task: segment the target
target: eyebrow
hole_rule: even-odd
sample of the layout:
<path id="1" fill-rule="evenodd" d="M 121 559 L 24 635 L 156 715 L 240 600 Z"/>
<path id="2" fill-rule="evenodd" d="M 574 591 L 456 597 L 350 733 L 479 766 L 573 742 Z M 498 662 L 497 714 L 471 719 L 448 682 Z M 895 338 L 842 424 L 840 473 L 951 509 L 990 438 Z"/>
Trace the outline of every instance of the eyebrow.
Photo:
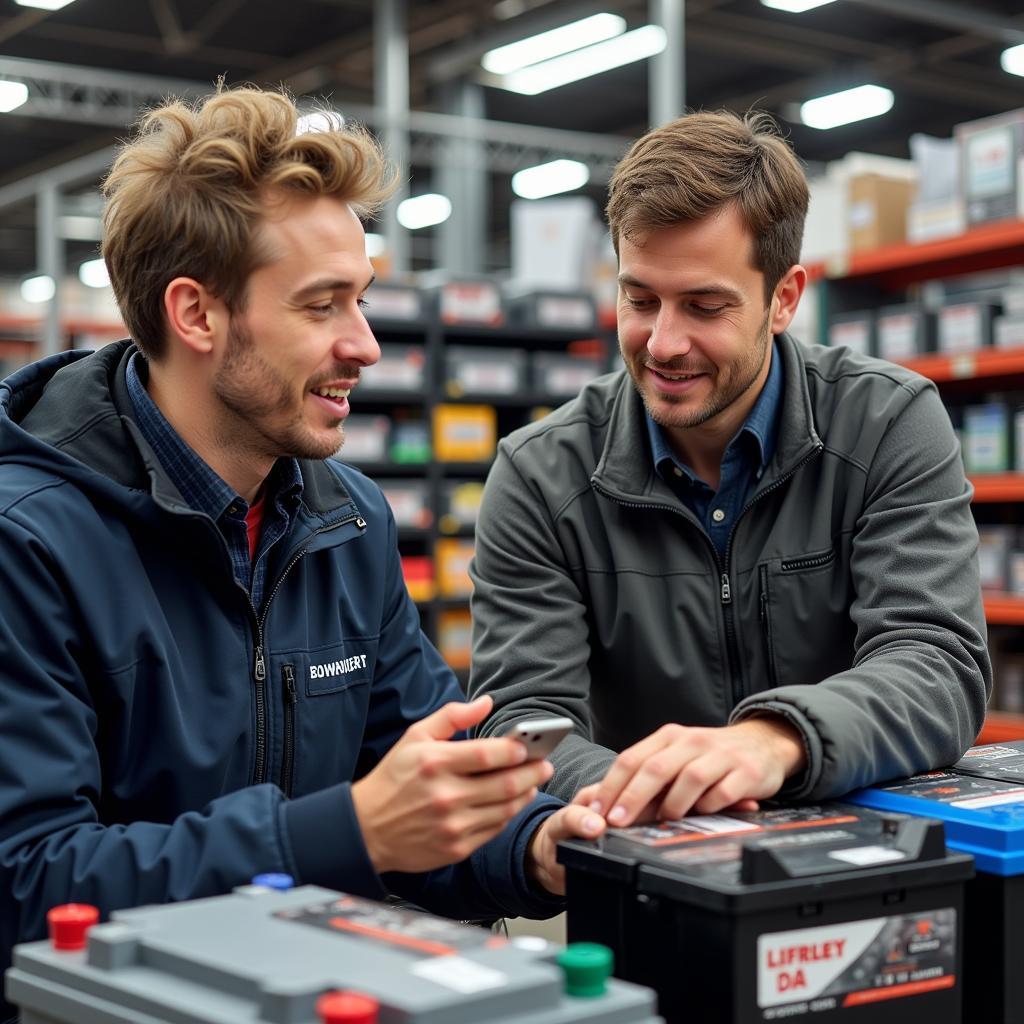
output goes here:
<path id="1" fill-rule="evenodd" d="M 724 298 L 728 301 L 738 304 L 744 300 L 741 294 L 729 286 L 717 284 L 712 284 L 696 288 L 684 289 L 675 294 L 679 295 L 696 296 L 714 295 Z M 619 284 L 630 286 L 653 292 L 657 291 L 634 276 L 627 274 L 621 274 L 618 278 Z"/>
<path id="2" fill-rule="evenodd" d="M 376 280 L 376 274 L 372 274 L 364 286 L 350 279 L 333 278 L 317 280 L 305 286 L 291 296 L 291 301 L 298 303 L 326 291 L 347 291 L 356 290 L 362 292 L 368 289 Z"/>

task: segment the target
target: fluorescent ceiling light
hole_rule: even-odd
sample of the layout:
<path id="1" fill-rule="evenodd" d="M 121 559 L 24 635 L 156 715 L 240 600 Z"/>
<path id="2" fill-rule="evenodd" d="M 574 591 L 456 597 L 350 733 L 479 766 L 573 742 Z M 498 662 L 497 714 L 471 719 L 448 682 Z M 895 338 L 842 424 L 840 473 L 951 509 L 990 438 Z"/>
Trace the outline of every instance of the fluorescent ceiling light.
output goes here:
<path id="1" fill-rule="evenodd" d="M 664 28 L 654 25 L 648 25 L 616 37 L 505 75 L 495 82 L 502 88 L 527 95 L 533 95 L 655 55 L 665 49 L 667 38 Z"/>
<path id="2" fill-rule="evenodd" d="M 44 303 L 52 299 L 55 293 L 55 284 L 53 279 L 47 275 L 40 275 L 29 278 L 22 282 L 20 290 L 22 298 L 26 303 Z"/>
<path id="3" fill-rule="evenodd" d="M 430 193 L 407 199 L 400 203 L 396 212 L 399 223 L 410 231 L 442 223 L 447 220 L 451 213 L 452 207 L 450 200 L 442 194 Z"/>
<path id="4" fill-rule="evenodd" d="M 336 132 L 344 130 L 345 124 L 344 115 L 339 112 L 319 110 L 302 115 L 297 119 L 296 130 L 296 135 L 311 133 Z"/>
<path id="5" fill-rule="evenodd" d="M 505 74 L 604 40 L 623 35 L 627 24 L 621 16 L 605 13 L 600 13 L 489 51 L 482 56 L 481 64 L 485 70 L 495 74 Z"/>
<path id="6" fill-rule="evenodd" d="M 519 196 L 526 199 L 537 199 L 578 189 L 587 183 L 590 177 L 590 171 L 586 164 L 574 160 L 560 159 L 521 170 L 514 174 L 511 180 L 512 190 Z"/>
<path id="7" fill-rule="evenodd" d="M 109 286 L 110 280 L 106 265 L 103 259 L 99 258 L 82 263 L 79 268 L 78 277 L 82 284 L 92 288 L 103 288 Z"/>
<path id="8" fill-rule="evenodd" d="M 1024 44 L 1018 44 L 1003 51 L 1000 58 L 1001 67 L 1007 72 L 1015 75 L 1024 76 Z"/>
<path id="9" fill-rule="evenodd" d="M 762 5 L 770 8 L 784 11 L 790 13 L 802 13 L 834 2 L 834 0 L 761 0 Z"/>
<path id="10" fill-rule="evenodd" d="M 60 237 L 68 240 L 83 241 L 99 241 L 102 237 L 102 227 L 99 217 L 74 214 L 66 214 L 58 218 L 58 230 Z"/>
<path id="11" fill-rule="evenodd" d="M 28 97 L 28 88 L 24 83 L 13 81 L 0 81 L 0 113 L 10 112 L 24 104 Z"/>
<path id="12" fill-rule="evenodd" d="M 22 6 L 51 11 L 58 10 L 70 4 L 74 0 L 15 0 L 16 3 Z"/>
<path id="13" fill-rule="evenodd" d="M 365 245 L 367 257 L 371 259 L 376 258 L 384 254 L 386 250 L 386 241 L 383 235 L 377 233 L 369 232 L 365 234 Z"/>
<path id="14" fill-rule="evenodd" d="M 800 118 L 805 125 L 819 129 L 828 129 L 886 113 L 894 104 L 894 95 L 890 89 L 873 85 L 864 85 L 807 101 L 800 105 Z"/>

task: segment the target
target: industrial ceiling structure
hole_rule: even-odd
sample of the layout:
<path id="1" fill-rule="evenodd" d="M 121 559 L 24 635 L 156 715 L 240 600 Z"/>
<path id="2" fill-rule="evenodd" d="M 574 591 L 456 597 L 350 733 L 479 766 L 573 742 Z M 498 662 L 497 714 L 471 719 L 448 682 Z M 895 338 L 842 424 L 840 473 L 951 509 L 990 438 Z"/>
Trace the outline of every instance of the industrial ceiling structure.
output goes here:
<path id="1" fill-rule="evenodd" d="M 284 84 L 298 95 L 325 99 L 333 108 L 367 121 L 393 143 L 395 123 L 386 113 L 408 110 L 404 146 L 398 147 L 412 194 L 435 186 L 455 146 L 470 146 L 486 167 L 486 193 L 477 197 L 486 227 L 486 249 L 472 254 L 484 271 L 507 265 L 509 178 L 516 169 L 562 154 L 587 163 L 593 174 L 582 191 L 601 203 L 606 176 L 625 146 L 667 110 L 655 102 L 652 60 L 643 60 L 532 97 L 505 90 L 479 65 L 482 54 L 498 46 L 601 11 L 619 14 L 630 30 L 666 17 L 679 50 L 668 71 L 680 81 L 667 94 L 691 108 L 767 109 L 779 119 L 800 156 L 811 164 L 840 157 L 851 150 L 906 157 L 912 132 L 947 137 L 956 123 L 1024 106 L 1024 79 L 1000 69 L 1001 51 L 1024 40 L 1022 0 L 838 0 L 799 14 L 772 9 L 757 0 L 376 0 L 76 0 L 53 12 L 0 0 L 0 80 L 26 82 L 29 100 L 0 118 L 0 276 L 24 275 L 44 262 L 37 222 L 43 182 L 59 186 L 50 215 L 94 217 L 104 162 L 142 106 L 156 104 L 165 94 L 201 94 L 222 75 L 228 83 Z M 805 126 L 796 111 L 806 99 L 867 82 L 891 88 L 895 98 L 889 113 L 826 131 Z M 69 266 L 95 252 L 97 241 L 68 230 L 60 251 Z M 407 263 L 427 267 L 438 251 L 413 239 Z"/>

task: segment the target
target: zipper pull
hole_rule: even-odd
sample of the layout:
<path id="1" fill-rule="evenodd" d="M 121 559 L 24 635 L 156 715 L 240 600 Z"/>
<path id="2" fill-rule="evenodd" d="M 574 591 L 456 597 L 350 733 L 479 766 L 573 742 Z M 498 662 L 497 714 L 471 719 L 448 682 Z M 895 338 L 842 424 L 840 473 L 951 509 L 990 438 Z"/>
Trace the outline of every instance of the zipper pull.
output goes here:
<path id="1" fill-rule="evenodd" d="M 366 522 L 363 518 L 359 517 L 355 521 L 357 527 L 364 530 L 367 526 Z"/>
<path id="2" fill-rule="evenodd" d="M 294 670 L 292 665 L 284 665 L 283 670 L 285 687 L 287 692 L 288 700 L 288 704 L 296 704 L 297 697 Z"/>
<path id="3" fill-rule="evenodd" d="M 723 573 L 721 576 L 721 601 L 723 604 L 727 604 L 731 603 L 731 588 L 729 578 L 727 574 Z"/>
<path id="4" fill-rule="evenodd" d="M 266 676 L 266 669 L 262 645 L 257 645 L 255 652 L 255 659 L 254 674 L 256 681 L 261 682 L 265 680 Z"/>

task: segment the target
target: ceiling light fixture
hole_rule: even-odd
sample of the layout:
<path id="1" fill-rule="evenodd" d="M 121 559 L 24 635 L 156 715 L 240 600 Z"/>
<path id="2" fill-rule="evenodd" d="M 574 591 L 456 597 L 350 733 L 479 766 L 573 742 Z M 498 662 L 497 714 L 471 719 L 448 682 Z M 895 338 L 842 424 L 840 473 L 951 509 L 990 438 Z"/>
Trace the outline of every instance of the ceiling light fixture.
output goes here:
<path id="1" fill-rule="evenodd" d="M 53 298 L 56 289 L 54 279 L 47 275 L 37 275 L 24 280 L 21 284 L 20 289 L 21 297 L 25 302 L 34 304 L 48 302 Z"/>
<path id="2" fill-rule="evenodd" d="M 788 13 L 792 13 L 799 14 L 835 2 L 835 0 L 761 0 L 762 5 L 770 8 L 784 11 Z"/>
<path id="3" fill-rule="evenodd" d="M 5 80 L 0 82 L 0 113 L 6 113 L 14 110 L 24 104 L 28 98 L 28 87 L 22 82 Z"/>
<path id="4" fill-rule="evenodd" d="M 102 257 L 84 262 L 79 266 L 78 277 L 82 284 L 91 288 L 104 288 L 110 285 L 109 275 L 105 262 Z"/>
<path id="5" fill-rule="evenodd" d="M 874 85 L 863 85 L 806 101 L 800 105 L 800 120 L 807 126 L 823 130 L 881 115 L 892 108 L 894 101 L 894 93 L 886 88 Z"/>
<path id="6" fill-rule="evenodd" d="M 574 160 L 560 159 L 518 171 L 512 176 L 511 185 L 516 195 L 526 199 L 538 199 L 578 189 L 589 181 L 590 171 L 586 164 Z"/>
<path id="7" fill-rule="evenodd" d="M 502 76 L 494 83 L 502 88 L 526 95 L 535 95 L 660 53 L 666 47 L 667 37 L 665 29 L 655 25 L 648 25 L 613 38 Z"/>
<path id="8" fill-rule="evenodd" d="M 503 75 L 554 57 L 571 52 L 592 44 L 622 35 L 625 31 L 626 23 L 621 16 L 605 13 L 600 13 L 486 52 L 481 59 L 481 64 L 485 70 L 495 74 Z"/>
<path id="9" fill-rule="evenodd" d="M 69 5 L 74 0 L 15 0 L 16 3 L 22 6 L 40 9 L 50 11 L 55 11 L 63 8 Z"/>
<path id="10" fill-rule="evenodd" d="M 1000 63 L 1003 70 L 1009 73 L 1020 76 L 1024 76 L 1024 44 L 1018 44 L 1003 51 L 1000 58 Z"/>
<path id="11" fill-rule="evenodd" d="M 367 232 L 365 235 L 365 246 L 367 257 L 371 259 L 377 258 L 385 254 L 387 247 L 387 243 L 385 237 L 379 233 Z"/>
<path id="12" fill-rule="evenodd" d="M 429 193 L 403 200 L 397 208 L 396 215 L 400 224 L 408 230 L 415 230 L 443 223 L 449 218 L 452 208 L 451 201 L 443 194 Z"/>

